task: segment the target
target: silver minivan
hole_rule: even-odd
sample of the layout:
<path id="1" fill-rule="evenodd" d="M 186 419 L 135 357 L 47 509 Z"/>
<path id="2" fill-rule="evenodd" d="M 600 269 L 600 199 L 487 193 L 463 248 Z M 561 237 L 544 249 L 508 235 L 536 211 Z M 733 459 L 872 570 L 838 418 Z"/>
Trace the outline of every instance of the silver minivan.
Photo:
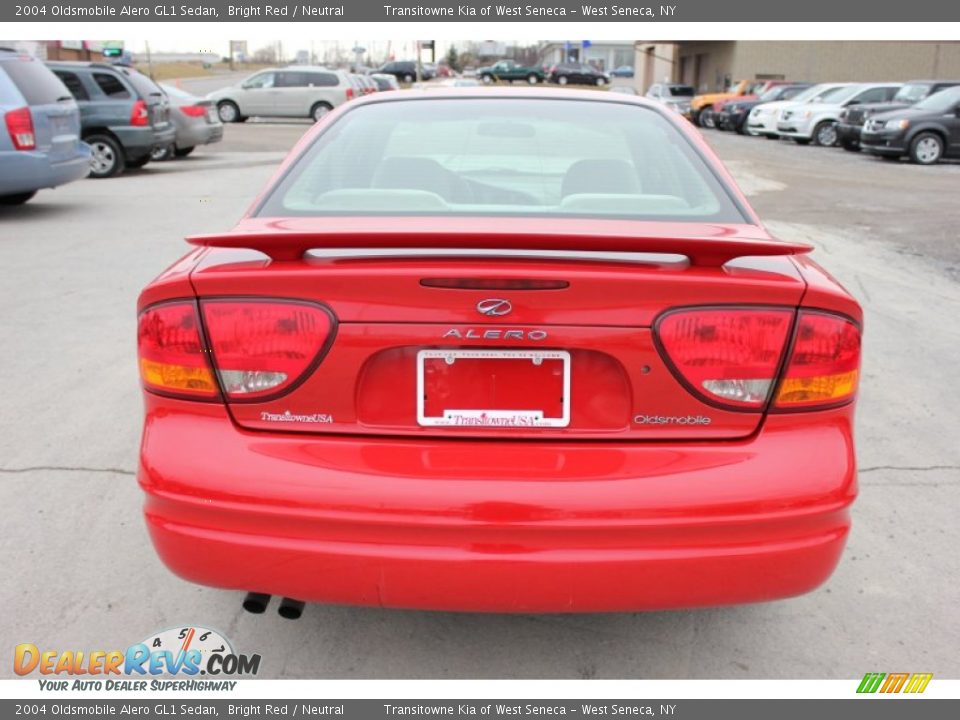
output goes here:
<path id="1" fill-rule="evenodd" d="M 225 123 L 242 122 L 252 116 L 273 117 L 310 118 L 316 121 L 341 104 L 353 98 L 356 92 L 347 72 L 312 66 L 290 66 L 292 67 L 262 70 L 247 78 L 239 85 L 218 90 L 209 94 L 207 98 L 215 102 L 221 121 Z"/>

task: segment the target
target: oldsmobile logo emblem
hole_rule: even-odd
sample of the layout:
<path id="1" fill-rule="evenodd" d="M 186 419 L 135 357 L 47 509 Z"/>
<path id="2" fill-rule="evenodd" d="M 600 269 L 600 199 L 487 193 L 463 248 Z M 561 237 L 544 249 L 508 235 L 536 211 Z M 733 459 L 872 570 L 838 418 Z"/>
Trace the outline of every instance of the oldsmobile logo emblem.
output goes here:
<path id="1" fill-rule="evenodd" d="M 509 300 L 492 298 L 479 301 L 476 307 L 479 313 L 488 316 L 503 316 L 509 314 L 512 310 L 512 306 Z"/>

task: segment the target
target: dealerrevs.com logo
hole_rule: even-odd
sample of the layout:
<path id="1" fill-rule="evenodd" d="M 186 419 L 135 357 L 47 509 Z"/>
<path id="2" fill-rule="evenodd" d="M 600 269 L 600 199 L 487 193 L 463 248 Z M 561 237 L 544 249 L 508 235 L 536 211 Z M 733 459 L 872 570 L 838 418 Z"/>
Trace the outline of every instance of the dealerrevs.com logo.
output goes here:
<path id="1" fill-rule="evenodd" d="M 43 649 L 32 643 L 17 644 L 14 653 L 14 672 L 21 677 L 38 673 L 41 690 L 107 690 L 128 691 L 153 690 L 233 690 L 237 681 L 224 678 L 255 676 L 259 671 L 261 655 L 237 654 L 230 643 L 222 634 L 208 628 L 190 626 L 164 630 L 122 650 L 55 650 Z"/>

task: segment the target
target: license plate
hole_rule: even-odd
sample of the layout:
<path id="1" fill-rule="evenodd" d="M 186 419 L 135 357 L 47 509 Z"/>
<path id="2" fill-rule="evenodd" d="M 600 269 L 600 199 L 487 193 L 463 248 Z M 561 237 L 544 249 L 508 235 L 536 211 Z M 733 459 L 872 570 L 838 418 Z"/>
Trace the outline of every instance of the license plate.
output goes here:
<path id="1" fill-rule="evenodd" d="M 568 426 L 570 419 L 570 356 L 568 352 L 557 350 L 429 350 L 419 350 L 417 358 L 418 423 L 422 426 L 441 426 L 475 428 L 543 428 Z"/>

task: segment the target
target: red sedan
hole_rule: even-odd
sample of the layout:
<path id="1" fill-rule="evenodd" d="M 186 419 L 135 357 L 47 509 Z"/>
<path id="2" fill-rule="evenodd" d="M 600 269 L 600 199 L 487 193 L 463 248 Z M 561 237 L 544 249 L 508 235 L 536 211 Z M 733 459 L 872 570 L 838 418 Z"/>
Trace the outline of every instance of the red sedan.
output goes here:
<path id="1" fill-rule="evenodd" d="M 506 612 L 631 611 L 765 601 L 808 592 L 827 580 L 842 554 L 856 490 L 853 420 L 860 362 L 861 308 L 808 254 L 810 246 L 772 238 L 698 132 L 665 107 L 629 96 L 565 90 L 463 90 L 375 95 L 333 111 L 304 136 L 233 231 L 188 238 L 194 249 L 150 284 L 139 297 L 139 361 L 146 407 L 139 471 L 149 531 L 159 556 L 174 573 L 198 584 L 247 591 L 246 608 L 263 612 L 270 595 L 282 596 L 281 615 L 297 617 L 304 601 L 412 608 Z"/>

